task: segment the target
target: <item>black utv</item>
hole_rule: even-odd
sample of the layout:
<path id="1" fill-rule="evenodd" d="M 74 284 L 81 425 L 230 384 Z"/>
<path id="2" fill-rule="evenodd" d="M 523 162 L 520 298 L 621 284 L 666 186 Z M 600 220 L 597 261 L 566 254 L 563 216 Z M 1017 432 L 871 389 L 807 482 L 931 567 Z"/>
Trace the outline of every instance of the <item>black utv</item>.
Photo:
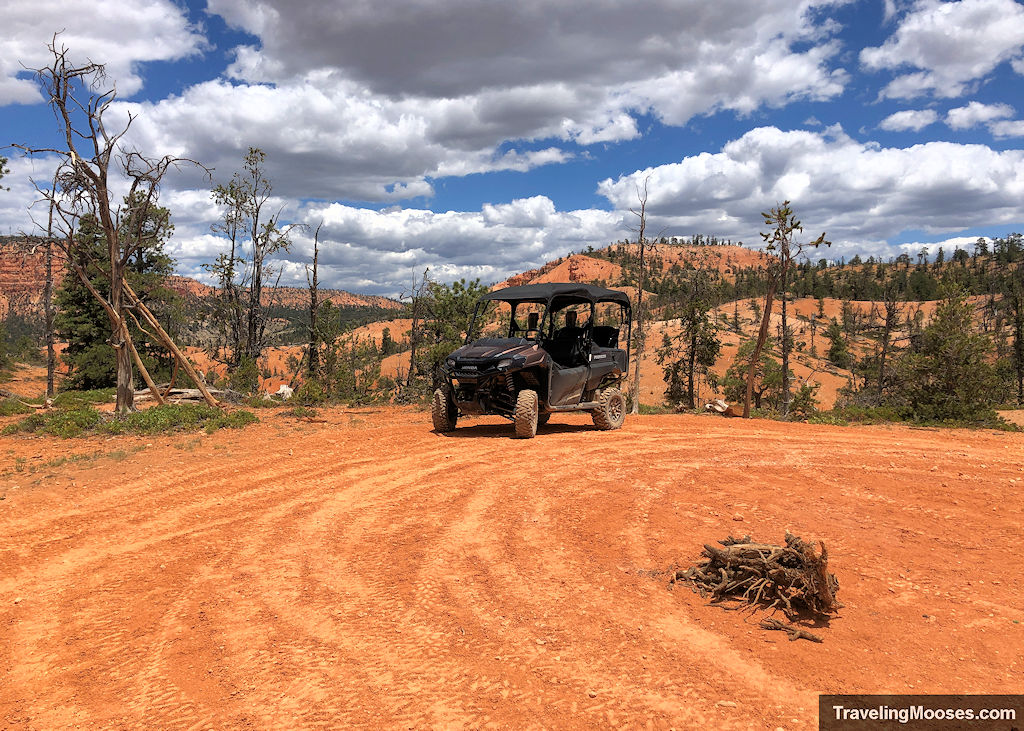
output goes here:
<path id="1" fill-rule="evenodd" d="M 437 432 L 452 432 L 460 415 L 501 415 L 513 421 L 516 436 L 530 439 L 554 412 L 589 411 L 598 430 L 618 429 L 624 423 L 625 399 L 619 388 L 628 370 L 631 321 L 629 299 L 625 293 L 591 285 L 575 283 L 550 283 L 510 287 L 489 293 L 478 301 L 464 346 L 452 352 L 441 367 L 445 385 L 433 392 L 432 421 Z"/>

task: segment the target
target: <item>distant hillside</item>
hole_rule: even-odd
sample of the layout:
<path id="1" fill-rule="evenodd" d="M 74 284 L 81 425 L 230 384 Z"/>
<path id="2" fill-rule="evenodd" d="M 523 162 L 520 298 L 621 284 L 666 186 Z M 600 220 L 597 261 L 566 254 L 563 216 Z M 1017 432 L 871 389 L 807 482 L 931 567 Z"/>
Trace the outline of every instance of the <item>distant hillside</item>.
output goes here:
<path id="1" fill-rule="evenodd" d="M 10 311 L 29 319 L 41 314 L 43 289 L 45 282 L 45 239 L 41 237 L 22 237 L 0 236 L 0 318 L 5 318 Z M 384 297 L 355 294 L 341 290 L 320 289 L 321 300 L 329 300 L 339 307 L 348 308 L 353 307 L 398 310 L 402 308 L 402 303 Z M 263 292 L 263 305 L 276 304 L 285 309 L 300 309 L 308 306 L 309 297 L 307 288 L 281 287 L 275 294 L 268 289 Z M 213 288 L 193 279 L 176 275 L 168 278 L 168 286 L 184 296 L 200 300 L 213 294 Z M 58 287 L 67 273 L 63 258 L 58 251 L 54 251 L 53 262 L 54 288 Z"/>
<path id="2" fill-rule="evenodd" d="M 1 236 L 0 241 L 0 319 L 6 318 L 9 312 L 21 314 L 28 316 L 36 312 L 42 312 L 42 307 L 45 278 L 45 239 L 38 237 L 21 237 Z M 52 259 L 54 282 L 61 281 L 65 273 L 63 259 L 55 249 Z"/>
<path id="3" fill-rule="evenodd" d="M 319 298 L 322 302 L 329 300 L 338 307 L 368 307 L 392 310 L 400 310 L 403 305 L 398 301 L 380 296 L 356 294 L 342 290 L 319 288 Z M 265 306 L 276 304 L 287 309 L 300 309 L 309 306 L 309 292 L 307 288 L 287 287 L 279 287 L 276 292 L 269 288 L 263 290 L 262 301 Z M 174 275 L 167 279 L 168 287 L 182 295 L 201 299 L 212 296 L 215 292 L 214 288 L 190 278 Z"/>
<path id="4" fill-rule="evenodd" d="M 629 286 L 630 269 L 638 256 L 637 244 L 618 243 L 599 249 L 589 250 L 584 254 L 575 254 L 549 262 L 538 268 L 515 275 L 495 285 L 495 289 L 510 286 L 548 282 L 602 282 L 608 286 Z M 734 281 L 739 271 L 763 269 L 774 258 L 761 251 L 748 249 L 737 245 L 694 245 L 674 243 L 659 243 L 647 252 L 650 275 L 657 279 L 663 278 L 674 272 L 698 269 L 716 272 L 727 280 Z"/>

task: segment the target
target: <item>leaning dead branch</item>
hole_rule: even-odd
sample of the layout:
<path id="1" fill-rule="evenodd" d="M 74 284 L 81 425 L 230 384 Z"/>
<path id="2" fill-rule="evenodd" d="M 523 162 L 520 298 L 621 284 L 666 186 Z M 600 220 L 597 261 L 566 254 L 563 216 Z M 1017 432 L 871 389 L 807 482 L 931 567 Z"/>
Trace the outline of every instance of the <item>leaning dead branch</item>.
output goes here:
<path id="1" fill-rule="evenodd" d="M 827 616 L 834 613 L 842 606 L 835 598 L 839 583 L 827 569 L 828 554 L 823 542 L 820 552 L 816 554 L 814 545 L 786 532 L 786 546 L 756 543 L 748 535 L 738 539 L 731 537 L 719 542 L 723 548 L 705 545 L 703 552 L 705 560 L 689 569 L 676 571 L 672 582 L 686 581 L 703 597 L 711 596 L 713 602 L 735 602 L 739 604 L 780 610 L 791 620 L 802 615 Z"/>
<path id="2" fill-rule="evenodd" d="M 818 643 L 823 643 L 822 638 L 808 631 L 780 621 L 772 618 L 763 618 L 759 623 L 760 627 L 767 630 L 780 630 L 788 633 L 790 642 L 800 639 L 806 639 Z"/>

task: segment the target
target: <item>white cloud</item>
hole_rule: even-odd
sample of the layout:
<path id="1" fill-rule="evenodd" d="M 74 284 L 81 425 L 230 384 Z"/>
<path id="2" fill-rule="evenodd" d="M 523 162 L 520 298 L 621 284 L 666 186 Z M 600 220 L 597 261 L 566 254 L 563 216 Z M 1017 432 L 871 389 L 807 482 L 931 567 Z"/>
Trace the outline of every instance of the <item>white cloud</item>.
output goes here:
<path id="1" fill-rule="evenodd" d="M 325 3 L 314 0 L 210 0 L 209 11 L 261 38 L 261 50 L 247 49 L 234 70 L 241 79 L 277 82 L 303 75 L 314 69 L 337 69 L 374 92 L 395 96 L 455 98 L 492 89 L 535 86 L 540 80 L 600 88 L 623 87 L 634 82 L 659 78 L 670 72 L 739 59 L 753 60 L 778 41 L 818 41 L 828 27 L 811 19 L 813 8 L 836 4 L 828 0 L 723 0 L 714 4 L 696 0 L 638 0 L 632 3 L 596 3 L 585 0 L 528 0 L 506 3 L 479 3 L 466 0 L 393 0 L 387 3 L 345 2 Z M 730 77 L 748 87 L 752 69 L 736 68 Z M 253 56 L 259 56 L 261 76 L 254 76 Z"/>
<path id="2" fill-rule="evenodd" d="M 1005 120 L 990 123 L 988 126 L 991 133 L 997 138 L 1018 137 L 1024 137 L 1024 120 Z"/>
<path id="3" fill-rule="evenodd" d="M 888 116 L 879 124 L 880 128 L 890 131 L 902 131 L 909 130 L 918 131 L 938 121 L 938 114 L 933 110 L 907 110 L 898 112 Z"/>
<path id="4" fill-rule="evenodd" d="M 232 169 L 250 144 L 265 150 L 284 189 L 354 200 L 388 201 L 432 194 L 431 179 L 499 170 L 524 170 L 569 159 L 568 144 L 592 145 L 638 137 L 637 113 L 650 113 L 669 125 L 683 125 L 694 116 L 727 109 L 746 115 L 762 106 L 779 106 L 797 99 L 825 100 L 841 94 L 847 74 L 830 66 L 839 48 L 830 39 L 834 24 L 817 20 L 819 0 L 726 0 L 722 2 L 647 0 L 628 5 L 577 0 L 560 2 L 470 3 L 465 0 L 325 3 L 309 0 L 212 0 L 208 10 L 260 38 L 260 44 L 238 48 L 230 72 L 237 81 L 210 80 L 154 105 L 144 105 L 133 135 L 141 147 L 187 155 L 220 169 Z"/>
<path id="5" fill-rule="evenodd" d="M 373 201 L 393 201 L 432 195 L 432 179 L 504 170 L 524 171 L 572 158 L 569 144 L 591 145 L 638 137 L 636 114 L 649 112 L 669 125 L 683 125 L 694 116 L 724 109 L 744 114 L 797 99 L 828 99 L 842 93 L 846 73 L 828 68 L 839 47 L 830 40 L 831 26 L 811 19 L 816 2 L 733 0 L 719 4 L 646 0 L 636 5 L 595 5 L 588 1 L 467 4 L 464 0 L 424 3 L 414 0 L 370 6 L 355 2 L 340 4 L 275 0 L 214 0 L 209 9 L 261 38 L 261 47 L 241 47 L 230 70 L 239 81 L 209 80 L 159 103 L 133 106 L 140 114 L 131 135 L 141 149 L 168 151 L 230 171 L 250 144 L 267 151 L 274 179 L 286 194 Z"/>
<path id="6" fill-rule="evenodd" d="M 413 274 L 429 266 L 434 276 L 447 282 L 464 276 L 491 283 L 588 245 L 602 246 L 626 234 L 620 214 L 600 210 L 557 211 L 552 201 L 542 195 L 498 205 L 486 205 L 479 211 L 439 213 L 421 209 L 370 210 L 335 203 L 308 205 L 296 217 L 314 228 L 322 220 L 320 260 L 321 278 L 328 286 L 395 296 L 408 287 Z M 172 250 L 183 271 L 202 276 L 201 264 L 211 261 L 224 247 L 224 242 L 188 224 L 179 225 Z M 292 250 L 275 265 L 283 267 L 282 283 L 301 285 L 304 281 L 304 265 L 310 261 L 313 240 L 309 231 L 296 231 Z"/>
<path id="7" fill-rule="evenodd" d="M 957 130 L 969 129 L 981 124 L 987 123 L 993 120 L 1004 119 L 1014 115 L 1014 110 L 1009 104 L 984 104 L 973 100 L 966 106 L 950 109 L 946 117 L 946 124 L 951 128 Z"/>
<path id="8" fill-rule="evenodd" d="M 884 148 L 874 143 L 858 143 L 834 126 L 824 132 L 784 131 L 771 127 L 753 129 L 714 154 L 705 153 L 674 164 L 650 168 L 600 183 L 598 190 L 620 211 L 636 204 L 635 184 L 650 176 L 649 229 L 676 236 L 704 230 L 721 236 L 756 242 L 760 213 L 789 198 L 812 236 L 825 229 L 838 252 L 885 251 L 884 241 L 912 229 L 949 233 L 980 225 L 1013 224 L 1024 219 L 1024 150 L 995 151 L 985 146 L 932 142 L 905 148 Z"/>
<path id="9" fill-rule="evenodd" d="M 1024 41 L 1024 6 L 1014 0 L 961 0 L 954 2 L 942 2 L 938 0 L 919 0 L 903 18 L 895 32 L 882 46 L 863 49 L 860 54 L 861 64 L 868 69 L 900 71 L 909 68 L 918 70 L 897 76 L 881 93 L 882 97 L 909 98 L 926 94 L 949 98 L 960 96 L 967 92 L 970 83 L 983 78 L 1003 62 L 1012 61 L 1019 72 Z"/>
<path id="10" fill-rule="evenodd" d="M 12 103 L 34 103 L 42 101 L 37 86 L 25 68 L 41 68 L 53 60 L 46 48 L 56 30 L 65 29 L 56 41 L 71 50 L 73 60 L 91 59 L 106 64 L 109 76 L 116 80 L 119 95 L 129 96 L 139 91 L 144 82 L 139 64 L 148 61 L 168 61 L 182 59 L 205 48 L 205 40 L 198 30 L 190 25 L 182 9 L 168 0 L 112 0 L 98 3 L 64 2 L 57 0 L 7 0 L 3 8 L 4 31 L 0 38 L 0 106 Z"/>
<path id="11" fill-rule="evenodd" d="M 748 0 L 644 0 L 628 5 L 581 0 L 474 3 L 463 0 L 324 3 L 310 0 L 212 0 L 206 10 L 257 36 L 260 42 L 236 48 L 229 79 L 207 80 L 157 102 L 121 104 L 117 109 L 140 112 L 127 141 L 150 153 L 182 155 L 217 169 L 217 179 L 228 177 L 250 145 L 268 153 L 268 171 L 285 196 L 381 202 L 432 196 L 434 179 L 504 170 L 525 171 L 573 158 L 575 144 L 586 146 L 638 138 L 637 116 L 649 113 L 669 125 L 682 125 L 695 116 L 729 109 L 742 115 L 799 99 L 828 100 L 842 93 L 847 74 L 832 67 L 839 49 L 832 37 L 837 27 L 817 10 L 846 0 Z M 67 37 L 73 49 L 107 61 L 122 92 L 139 89 L 141 60 L 179 58 L 202 47 L 203 40 L 169 0 L 143 0 L 135 5 L 107 4 L 93 14 L 95 38 Z M 28 58 L 26 49 L 9 43 L 8 58 Z M 182 187 L 200 185 L 197 174 L 174 183 Z M 99 23 L 110 14 L 122 16 L 119 24 Z"/>
<path id="12" fill-rule="evenodd" d="M 283 197 L 274 201 L 286 220 L 314 226 L 323 220 L 323 282 L 329 286 L 393 295 L 406 289 L 414 270 L 429 266 L 436 277 L 448 281 L 464 276 L 492 282 L 591 244 L 598 247 L 629 235 L 635 221 L 628 209 L 636 205 L 636 184 L 649 175 L 648 231 L 677 236 L 702 232 L 758 244 L 762 212 L 788 198 L 807 227 L 808 239 L 825 230 L 835 245 L 825 256 L 892 255 L 901 251 L 885 243 L 914 228 L 942 234 L 979 226 L 1018 225 L 1024 218 L 1024 150 L 997 151 L 985 146 L 932 142 L 899 149 L 858 142 L 835 126 L 819 131 L 783 131 L 773 127 L 755 128 L 713 153 L 704 153 L 600 183 L 598 191 L 609 200 L 613 209 L 560 211 L 545 195 L 482 206 L 479 210 L 436 212 L 415 208 L 396 208 L 380 211 L 337 203 L 305 202 Z M 204 276 L 201 265 L 212 261 L 225 245 L 208 227 L 219 216 L 205 189 L 168 190 L 162 201 L 171 208 L 176 227 L 170 248 L 184 274 Z M 19 230 L 26 205 L 37 196 L 26 183 L 32 162 L 16 157 L 12 162 L 11 192 L 0 196 L 0 230 Z M 281 263 L 286 283 L 301 285 L 312 247 L 309 232 L 296 232 L 296 245 Z M 36 161 L 36 175 L 49 175 L 48 162 Z"/>
<path id="13" fill-rule="evenodd" d="M 4 176 L 0 184 L 10 190 L 0 191 L 0 234 L 11 235 L 24 233 L 33 234 L 44 233 L 47 222 L 47 208 L 41 203 L 35 203 L 42 198 L 31 181 L 36 180 L 43 188 L 48 186 L 56 164 L 56 158 L 52 156 L 40 156 L 34 159 L 19 155 L 11 157 L 9 153 L 7 166 L 11 174 Z"/>
<path id="14" fill-rule="evenodd" d="M 250 145 L 265 150 L 271 179 L 282 193 L 289 196 L 384 201 L 431 195 L 433 190 L 428 178 L 505 170 L 525 171 L 538 166 L 565 161 L 570 154 L 553 145 L 538 150 L 510 148 L 498 153 L 496 147 L 510 134 L 510 116 L 515 112 L 515 101 L 493 93 L 476 100 L 388 100 L 371 96 L 353 84 L 327 76 L 315 76 L 278 87 L 259 85 L 233 85 L 225 81 L 210 81 L 193 86 L 183 94 L 157 103 L 123 104 L 114 109 L 120 115 L 130 110 L 139 114 L 130 131 L 130 142 L 142 149 L 191 158 L 215 169 L 216 180 L 228 179 Z"/>
<path id="15" fill-rule="evenodd" d="M 928 250 L 929 258 L 935 256 L 941 247 L 946 257 L 950 257 L 956 249 L 962 249 L 972 252 L 979 237 L 962 236 L 946 238 L 941 241 L 924 243 L 918 241 L 899 244 L 896 249 L 915 257 L 922 249 Z M 987 241 L 986 237 L 980 237 Z"/>

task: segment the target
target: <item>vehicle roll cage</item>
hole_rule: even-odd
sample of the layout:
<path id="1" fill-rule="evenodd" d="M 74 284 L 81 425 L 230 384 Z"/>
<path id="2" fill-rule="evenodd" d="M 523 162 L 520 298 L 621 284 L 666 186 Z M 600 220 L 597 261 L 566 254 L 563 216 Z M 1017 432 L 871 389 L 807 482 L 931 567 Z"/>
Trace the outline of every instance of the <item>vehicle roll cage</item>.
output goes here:
<path id="1" fill-rule="evenodd" d="M 629 364 L 632 331 L 631 305 L 628 296 L 623 292 L 587 284 L 550 283 L 509 287 L 483 295 L 476 305 L 464 343 L 469 345 L 471 336 L 475 331 L 477 318 L 487 303 L 494 301 L 510 303 L 512 311 L 511 327 L 515 322 L 515 310 L 520 303 L 540 304 L 544 306 L 543 316 L 536 329 L 539 336 L 543 335 L 550 319 L 554 313 L 574 304 L 590 304 L 592 313 L 595 305 L 601 303 L 614 303 L 620 305 L 620 313 L 626 325 L 626 363 Z M 558 308 L 554 311 L 550 306 L 557 302 Z M 533 328 L 525 331 L 530 332 Z"/>

